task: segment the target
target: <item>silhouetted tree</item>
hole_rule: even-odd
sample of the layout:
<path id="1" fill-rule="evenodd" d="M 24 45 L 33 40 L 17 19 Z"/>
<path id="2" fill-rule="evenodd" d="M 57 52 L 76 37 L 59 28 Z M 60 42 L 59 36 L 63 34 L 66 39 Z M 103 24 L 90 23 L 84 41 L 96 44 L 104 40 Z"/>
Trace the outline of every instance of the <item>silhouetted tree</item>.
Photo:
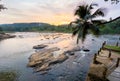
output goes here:
<path id="1" fill-rule="evenodd" d="M 100 16 L 103 16 L 101 17 L 105 16 L 104 10 L 105 11 L 106 11 L 105 8 L 101 8 L 97 9 L 93 14 L 92 11 L 94 8 L 94 6 L 98 6 L 98 4 L 84 5 L 86 4 L 78 6 L 78 9 L 76 10 L 74 15 L 79 17 L 76 19 L 76 21 L 71 22 L 70 25 L 71 26 L 73 27 L 73 35 L 74 37 L 77 33 L 78 34 L 77 41 L 77 45 L 79 42 L 79 38 L 83 39 L 82 40 L 82 42 L 83 42 L 87 34 L 91 32 L 92 34 L 96 36 L 99 35 L 99 29 L 97 25 L 101 23 L 105 22 L 105 20 L 97 20 L 93 19 L 96 18 Z"/>
<path id="2" fill-rule="evenodd" d="M 4 9 L 5 9 L 7 8 L 2 5 L 4 4 L 0 4 L 0 11 Z M 1 1 L 2 0 L 0 0 L 0 1 Z"/>
<path id="3" fill-rule="evenodd" d="M 1 33 L 2 29 L 0 26 L 0 31 Z"/>
<path id="4" fill-rule="evenodd" d="M 4 9 L 8 9 L 2 5 L 4 4 L 0 4 L 0 11 Z M 0 28 L 0 32 L 3 31 L 1 27 Z M 0 0 L 0 1 L 1 1 L 2 0 Z"/>
<path id="5" fill-rule="evenodd" d="M 103 0 L 107 2 L 110 1 L 111 1 L 112 4 L 118 4 L 120 1 L 120 0 Z"/>

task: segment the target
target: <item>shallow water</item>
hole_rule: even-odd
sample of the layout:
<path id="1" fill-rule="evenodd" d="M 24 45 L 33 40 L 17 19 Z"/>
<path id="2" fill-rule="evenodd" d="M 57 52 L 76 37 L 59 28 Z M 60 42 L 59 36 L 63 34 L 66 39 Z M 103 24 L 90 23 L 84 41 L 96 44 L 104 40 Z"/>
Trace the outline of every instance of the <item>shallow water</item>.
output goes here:
<path id="1" fill-rule="evenodd" d="M 63 37 L 55 39 L 56 40 L 50 39 L 44 39 L 43 35 L 50 35 L 53 33 L 29 33 L 31 32 L 25 33 L 26 32 L 21 33 L 17 32 L 18 33 L 12 33 L 18 36 L 15 38 L 7 39 L 0 41 L 0 70 L 4 70 L 9 69 L 16 70 L 20 75 L 18 79 L 18 81 L 84 81 L 89 68 L 90 62 L 94 53 L 99 49 L 102 43 L 105 39 L 102 37 L 101 41 L 100 38 L 95 38 L 90 35 L 87 38 L 84 44 L 85 47 L 90 49 L 91 50 L 89 53 L 85 54 L 81 54 L 80 52 L 75 52 L 77 53 L 73 56 L 69 56 L 69 59 L 68 59 L 64 62 L 60 64 L 57 64 L 51 67 L 52 69 L 48 71 L 48 73 L 44 75 L 40 75 L 42 74 L 39 72 L 38 73 L 34 72 L 34 69 L 30 68 L 27 67 L 28 59 L 31 54 L 35 52 L 35 50 L 31 48 L 35 45 L 42 44 L 47 44 L 51 47 L 53 47 L 57 45 L 57 47 L 61 48 L 63 50 L 67 49 L 65 48 L 69 48 L 72 46 L 76 46 L 75 41 L 75 39 Z M 93 37 L 95 40 L 96 41 L 92 41 Z M 72 43 L 69 41 L 67 40 L 71 40 L 72 42 Z M 82 46 L 81 42 L 80 45 L 81 46 Z M 52 44 L 57 43 L 54 45 Z M 72 35 L 67 35 L 70 36 Z"/>

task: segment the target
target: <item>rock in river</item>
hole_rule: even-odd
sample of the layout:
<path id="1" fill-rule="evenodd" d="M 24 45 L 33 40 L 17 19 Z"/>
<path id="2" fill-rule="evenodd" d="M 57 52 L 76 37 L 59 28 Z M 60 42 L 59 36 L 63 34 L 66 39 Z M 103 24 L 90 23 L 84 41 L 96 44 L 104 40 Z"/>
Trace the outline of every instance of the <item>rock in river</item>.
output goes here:
<path id="1" fill-rule="evenodd" d="M 47 45 L 41 44 L 42 45 L 33 46 L 33 49 L 41 49 L 47 47 Z"/>
<path id="2" fill-rule="evenodd" d="M 14 36 L 16 35 L 11 35 L 3 33 L 0 33 L 0 39 L 12 38 L 16 37 Z"/>
<path id="3" fill-rule="evenodd" d="M 59 48 L 55 47 L 54 48 L 46 49 L 44 50 L 33 54 L 29 57 L 29 61 L 28 66 L 31 67 L 35 67 L 35 70 L 38 71 L 45 71 L 49 69 L 51 67 L 49 66 L 57 63 L 60 63 L 64 61 L 68 58 L 64 53 L 60 54 L 59 55 L 58 57 L 54 57 L 54 56 L 53 52 L 56 51 L 61 50 Z"/>

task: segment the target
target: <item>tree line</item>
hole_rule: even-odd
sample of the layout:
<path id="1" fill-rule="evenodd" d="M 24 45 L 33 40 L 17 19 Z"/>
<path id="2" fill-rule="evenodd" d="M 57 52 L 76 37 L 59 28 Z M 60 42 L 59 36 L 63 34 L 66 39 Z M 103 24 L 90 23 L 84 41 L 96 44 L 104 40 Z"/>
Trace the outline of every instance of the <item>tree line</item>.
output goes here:
<path id="1" fill-rule="evenodd" d="M 35 31 L 42 32 L 46 32 L 44 31 L 49 32 L 64 32 L 69 33 L 73 32 L 74 29 L 68 27 L 68 24 L 64 25 L 59 25 L 57 26 L 44 23 L 17 23 L 19 24 L 15 23 L 17 24 L 10 24 L 0 25 L 0 31 L 9 32 L 28 32 L 32 31 L 37 32 Z M 100 29 L 100 33 L 103 34 L 120 34 L 120 30 L 119 32 L 120 28 L 120 19 L 116 20 L 114 22 L 108 23 L 104 25 L 101 25 Z"/>
<path id="2" fill-rule="evenodd" d="M 6 24 L 0 25 L 0 31 L 9 32 L 72 32 L 72 30 L 70 29 L 68 29 L 68 25 L 60 25 L 58 26 L 52 25 L 45 23 L 16 23 L 12 24 Z"/>

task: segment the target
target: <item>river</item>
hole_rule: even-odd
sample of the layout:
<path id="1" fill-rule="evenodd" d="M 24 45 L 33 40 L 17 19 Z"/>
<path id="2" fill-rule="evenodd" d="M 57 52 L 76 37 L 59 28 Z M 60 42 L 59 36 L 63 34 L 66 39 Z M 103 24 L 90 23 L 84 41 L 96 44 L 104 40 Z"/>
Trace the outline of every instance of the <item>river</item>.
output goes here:
<path id="1" fill-rule="evenodd" d="M 49 35 L 53 33 L 44 33 L 24 32 L 18 32 L 14 33 L 11 33 L 17 36 L 14 38 L 2 40 L 0 42 L 0 71 L 3 70 L 9 70 L 11 69 L 16 71 L 20 73 L 19 74 L 18 81 L 84 81 L 86 76 L 89 69 L 89 66 L 92 59 L 94 53 L 100 48 L 103 41 L 108 39 L 104 38 L 106 37 L 102 37 L 96 38 L 90 35 L 89 34 L 84 44 L 85 47 L 90 49 L 90 52 L 85 54 L 80 54 L 78 51 L 76 56 L 78 57 L 74 58 L 73 56 L 71 56 L 64 62 L 60 64 L 55 64 L 57 65 L 52 66 L 52 68 L 47 74 L 43 75 L 39 72 L 36 73 L 33 68 L 27 67 L 27 64 L 29 60 L 29 56 L 33 53 L 35 53 L 35 51 L 33 48 L 34 45 L 43 44 L 49 44 L 49 46 L 52 46 L 52 43 L 54 43 L 62 41 L 63 39 L 59 38 L 55 40 L 51 39 L 43 39 L 42 35 Z M 69 40 L 75 41 L 76 40 L 70 39 L 66 39 L 64 38 L 64 41 Z M 69 45 L 70 42 L 64 43 Z M 82 44 L 80 43 L 79 45 L 81 46 Z M 94 41 L 91 39 L 95 39 Z M 69 36 L 71 36 L 70 34 Z M 61 46 L 63 46 L 62 44 Z M 75 62 L 76 61 L 78 62 Z"/>

